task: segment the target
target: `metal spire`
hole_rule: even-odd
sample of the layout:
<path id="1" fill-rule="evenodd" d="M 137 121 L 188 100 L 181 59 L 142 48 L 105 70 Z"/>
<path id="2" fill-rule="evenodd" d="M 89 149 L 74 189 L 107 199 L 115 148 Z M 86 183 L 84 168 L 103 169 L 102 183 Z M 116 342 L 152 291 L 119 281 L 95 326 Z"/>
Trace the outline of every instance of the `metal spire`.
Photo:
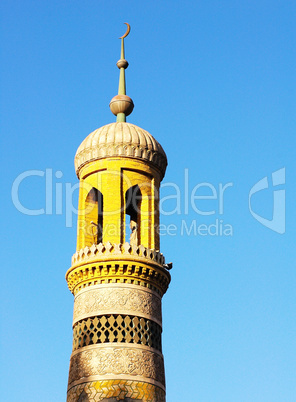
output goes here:
<path id="1" fill-rule="evenodd" d="M 121 58 L 116 64 L 120 71 L 118 91 L 118 95 L 113 98 L 110 103 L 110 108 L 113 114 L 117 116 L 117 122 L 125 122 L 128 115 L 132 112 L 134 105 L 132 99 L 126 95 L 125 70 L 129 64 L 125 58 L 124 39 L 129 34 L 130 30 L 130 26 L 128 23 L 124 23 L 127 25 L 127 30 L 125 34 L 118 39 L 121 39 Z"/>

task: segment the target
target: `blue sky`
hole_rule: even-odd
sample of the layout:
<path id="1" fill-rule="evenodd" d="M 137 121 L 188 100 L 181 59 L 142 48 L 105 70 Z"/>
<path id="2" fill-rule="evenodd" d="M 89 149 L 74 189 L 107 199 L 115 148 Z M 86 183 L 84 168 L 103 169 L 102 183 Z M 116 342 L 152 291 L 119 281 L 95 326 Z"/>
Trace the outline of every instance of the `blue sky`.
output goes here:
<path id="1" fill-rule="evenodd" d="M 120 55 L 120 42 L 117 38 L 125 32 L 124 22 L 131 23 L 131 33 L 126 41 L 126 57 L 130 64 L 127 73 L 127 93 L 135 103 L 135 110 L 127 120 L 151 132 L 166 150 L 169 163 L 162 190 L 163 204 L 162 224 L 175 225 L 176 229 L 161 236 L 161 251 L 174 265 L 171 285 L 163 300 L 164 329 L 163 336 L 168 402 L 187 401 L 212 402 L 289 402 L 295 400 L 296 345 L 295 294 L 295 67 L 295 3 L 291 1 L 148 1 L 31 1 L 1 0 L 1 76 L 2 244 L 1 363 L 2 401 L 64 401 L 65 397 L 72 340 L 71 328 L 73 297 L 67 288 L 64 276 L 76 247 L 76 218 L 73 214 L 73 227 L 66 227 L 66 183 L 77 184 L 73 163 L 76 148 L 91 131 L 115 120 L 107 105 L 117 92 L 118 70 L 115 64 Z M 53 171 L 53 213 L 31 216 L 21 213 L 12 202 L 11 191 L 13 182 L 23 172 L 35 170 L 44 175 L 47 168 Z M 20 183 L 18 194 L 20 203 L 30 209 L 45 208 L 45 176 L 33 176 Z M 285 234 L 269 229 L 252 216 L 248 202 L 250 189 L 266 176 L 269 187 L 253 195 L 251 205 L 252 211 L 266 219 L 277 217 L 283 222 L 285 212 Z M 232 184 L 224 191 L 224 213 L 219 213 L 219 199 L 194 199 L 194 206 L 210 215 L 198 214 L 190 202 L 187 214 L 185 207 L 185 172 L 188 172 L 188 195 L 211 195 L 221 185 Z M 277 188 L 285 192 L 285 203 L 273 211 L 275 193 L 272 184 L 272 173 L 285 168 L 285 181 Z M 63 214 L 57 213 L 54 201 L 62 190 Z M 223 235 L 225 225 L 231 225 L 232 236 Z M 188 234 L 184 229 L 193 223 L 197 229 Z M 210 233 L 198 229 L 199 225 L 211 226 Z M 216 225 L 222 225 L 222 234 L 214 235 Z M 173 183 L 180 189 L 180 200 L 176 198 Z M 180 201 L 180 211 L 170 214 L 176 207 L 176 201 Z M 62 171 L 62 178 L 54 176 L 57 171 Z M 208 182 L 212 187 L 207 186 L 193 187 Z"/>

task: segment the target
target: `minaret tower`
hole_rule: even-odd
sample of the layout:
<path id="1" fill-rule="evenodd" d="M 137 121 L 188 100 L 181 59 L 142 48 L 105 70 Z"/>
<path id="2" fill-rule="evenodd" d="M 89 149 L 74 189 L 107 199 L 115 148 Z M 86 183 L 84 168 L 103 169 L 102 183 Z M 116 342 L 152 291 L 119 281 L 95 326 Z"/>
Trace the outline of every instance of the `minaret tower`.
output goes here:
<path id="1" fill-rule="evenodd" d="M 160 144 L 146 131 L 126 121 L 126 117 L 133 111 L 133 101 L 126 95 L 125 80 L 125 70 L 128 66 L 124 52 L 124 39 L 131 29 L 128 23 L 127 33 L 121 38 L 121 58 L 117 63 L 120 73 L 118 95 L 111 100 L 110 107 L 113 114 L 117 116 L 117 121 L 93 131 L 80 145 L 75 156 L 75 169 L 80 182 L 77 239 L 77 250 L 72 259 L 72 265 L 66 274 L 67 285 L 75 297 L 73 321 L 73 350 L 71 354 L 67 402 L 106 401 L 126 401 L 165 402 L 165 379 L 161 340 L 162 326 L 161 300 L 169 285 L 170 277 L 163 255 L 159 250 L 159 188 L 167 167 L 167 157 Z"/>

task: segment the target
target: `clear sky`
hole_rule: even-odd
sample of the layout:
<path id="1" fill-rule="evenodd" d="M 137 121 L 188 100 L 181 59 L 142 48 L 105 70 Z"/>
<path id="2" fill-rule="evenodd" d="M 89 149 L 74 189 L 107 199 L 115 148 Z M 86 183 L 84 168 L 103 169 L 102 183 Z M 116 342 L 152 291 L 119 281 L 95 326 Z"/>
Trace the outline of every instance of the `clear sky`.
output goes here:
<path id="1" fill-rule="evenodd" d="M 65 401 L 69 360 L 71 354 L 73 297 L 67 288 L 64 276 L 76 247 L 76 217 L 67 206 L 66 196 L 76 183 L 73 160 L 77 147 L 91 131 L 115 120 L 107 105 L 117 92 L 118 80 L 117 61 L 120 55 L 120 37 L 126 31 L 123 22 L 131 23 L 131 32 L 126 41 L 126 59 L 131 63 L 127 71 L 127 93 L 135 103 L 134 113 L 127 120 L 151 132 L 166 150 L 169 163 L 162 190 L 162 224 L 161 250 L 168 261 L 173 261 L 172 282 L 163 300 L 164 329 L 163 336 L 168 402 L 290 402 L 296 400 L 295 235 L 295 62 L 296 4 L 291 1 L 185 1 L 157 1 L 41 0 L 1 0 L 1 173 L 2 212 L 1 362 L 0 375 L 2 383 L 1 400 L 9 402 Z M 39 215 L 25 214 L 21 207 L 36 211 Z M 16 178 L 15 193 L 12 203 L 12 186 Z M 76 190 L 73 196 L 73 206 L 78 201 Z M 47 206 L 45 192 L 47 182 Z"/>

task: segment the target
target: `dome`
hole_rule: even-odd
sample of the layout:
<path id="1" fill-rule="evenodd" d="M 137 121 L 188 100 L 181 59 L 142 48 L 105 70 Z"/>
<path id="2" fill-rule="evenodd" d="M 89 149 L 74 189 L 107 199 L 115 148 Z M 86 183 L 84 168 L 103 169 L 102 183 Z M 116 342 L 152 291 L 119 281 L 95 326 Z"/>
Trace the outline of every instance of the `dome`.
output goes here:
<path id="1" fill-rule="evenodd" d="M 78 149 L 75 156 L 75 167 L 78 178 L 80 169 L 87 163 L 97 160 L 105 158 L 118 156 L 139 159 L 146 161 L 159 168 L 163 177 L 165 173 L 167 162 L 166 155 L 162 147 L 154 138 L 151 134 L 139 127 L 133 124 L 124 122 L 116 122 L 104 126 L 94 131 L 87 136 L 81 144 Z"/>

